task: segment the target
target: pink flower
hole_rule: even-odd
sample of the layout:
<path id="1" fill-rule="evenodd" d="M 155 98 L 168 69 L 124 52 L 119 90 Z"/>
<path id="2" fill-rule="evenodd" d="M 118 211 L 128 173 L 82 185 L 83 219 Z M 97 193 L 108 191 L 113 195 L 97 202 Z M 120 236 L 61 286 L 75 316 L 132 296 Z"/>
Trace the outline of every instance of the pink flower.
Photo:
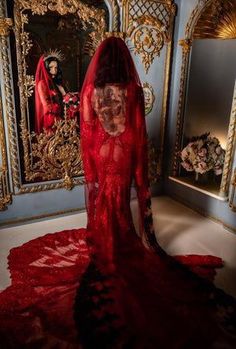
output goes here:
<path id="1" fill-rule="evenodd" d="M 198 154 L 201 158 L 202 157 L 206 156 L 207 152 L 207 149 L 203 147 L 199 150 Z"/>
<path id="2" fill-rule="evenodd" d="M 201 173 L 205 173 L 207 170 L 207 166 L 206 162 L 202 162 L 204 161 L 200 162 L 198 168 L 199 166 L 198 172 Z"/>
<path id="3" fill-rule="evenodd" d="M 70 99 L 70 95 L 68 94 L 66 94 L 63 98 L 63 102 L 66 103 L 68 103 Z"/>
<path id="4" fill-rule="evenodd" d="M 78 101 L 77 95 L 76 97 L 75 94 L 72 98 L 72 102 L 74 103 Z"/>
<path id="5" fill-rule="evenodd" d="M 181 165 L 188 171 L 193 171 L 193 167 L 190 163 L 186 162 L 181 162 Z"/>

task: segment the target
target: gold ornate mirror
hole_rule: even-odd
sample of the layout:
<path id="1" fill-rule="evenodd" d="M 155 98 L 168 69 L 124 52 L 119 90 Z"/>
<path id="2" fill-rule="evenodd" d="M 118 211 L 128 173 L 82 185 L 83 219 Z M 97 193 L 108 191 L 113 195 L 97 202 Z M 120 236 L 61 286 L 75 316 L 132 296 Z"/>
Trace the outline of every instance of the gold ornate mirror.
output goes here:
<path id="1" fill-rule="evenodd" d="M 236 75 L 235 68 L 236 46 L 236 1 L 215 1 L 210 0 L 200 2 L 193 12 L 187 25 L 185 39 L 180 41 L 183 51 L 183 56 L 179 106 L 177 121 L 177 129 L 173 170 L 174 177 L 187 186 L 194 187 L 219 197 L 227 197 L 230 179 L 230 174 L 232 165 L 235 136 L 235 83 Z"/>
<path id="2" fill-rule="evenodd" d="M 88 64 L 95 49 L 108 30 L 109 18 L 108 9 L 104 1 L 94 1 L 92 5 L 85 2 L 65 0 L 55 2 L 50 0 L 14 0 L 7 2 L 8 16 L 13 18 L 14 24 L 10 44 L 15 96 L 15 103 L 17 130 L 18 137 L 12 137 L 12 152 L 13 166 L 15 170 L 14 183 L 19 189 L 19 193 L 27 192 L 26 186 L 31 183 L 30 192 L 34 191 L 62 187 L 70 189 L 76 184 L 82 183 L 83 172 L 80 151 L 79 126 L 79 92 L 81 88 Z M 49 86 L 47 90 L 36 81 L 36 74 L 39 70 L 40 56 L 52 56 L 52 50 L 57 57 L 56 70 L 62 72 L 61 82 Z M 53 106 L 50 106 L 50 113 L 54 116 L 50 128 L 46 128 L 45 123 L 38 128 L 38 108 L 36 98 L 38 91 L 42 92 L 39 98 L 45 97 L 45 101 L 53 100 Z M 47 60 L 43 59 L 48 73 L 55 61 L 46 66 Z M 56 181 L 49 184 L 45 181 Z M 45 94 L 50 92 L 50 98 Z M 41 182 L 45 182 L 42 187 Z"/>

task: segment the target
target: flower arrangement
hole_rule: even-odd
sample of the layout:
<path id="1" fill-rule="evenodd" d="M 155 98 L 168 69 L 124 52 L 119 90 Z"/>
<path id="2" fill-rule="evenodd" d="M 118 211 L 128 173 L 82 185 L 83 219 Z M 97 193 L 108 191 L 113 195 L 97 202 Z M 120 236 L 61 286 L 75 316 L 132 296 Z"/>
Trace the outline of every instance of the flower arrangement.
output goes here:
<path id="1" fill-rule="evenodd" d="M 73 118 L 78 117 L 80 104 L 79 95 L 79 93 L 77 92 L 68 92 L 63 98 L 63 102 L 65 109 L 65 116 L 68 118 Z"/>
<path id="2" fill-rule="evenodd" d="M 225 151 L 221 146 L 219 140 L 215 137 L 211 137 L 210 133 L 206 133 L 200 136 L 193 137 L 187 146 L 180 152 L 180 156 L 182 161 L 181 164 L 185 170 L 190 171 L 194 171 L 201 174 L 205 173 L 211 170 L 213 170 L 216 176 L 222 174 L 223 168 L 224 163 Z"/>

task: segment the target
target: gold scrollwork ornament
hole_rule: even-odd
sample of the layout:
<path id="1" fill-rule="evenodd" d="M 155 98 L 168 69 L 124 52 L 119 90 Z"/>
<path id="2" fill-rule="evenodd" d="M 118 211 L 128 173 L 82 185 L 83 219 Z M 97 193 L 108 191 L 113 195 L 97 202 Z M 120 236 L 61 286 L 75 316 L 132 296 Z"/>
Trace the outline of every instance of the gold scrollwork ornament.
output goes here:
<path id="1" fill-rule="evenodd" d="M 188 54 L 190 51 L 192 44 L 192 40 L 188 39 L 181 39 L 180 41 L 179 39 L 179 44 L 182 48 L 184 54 Z"/>
<path id="2" fill-rule="evenodd" d="M 13 26 L 13 22 L 11 18 L 0 18 L 0 36 L 8 36 L 10 32 L 10 30 Z"/>
<path id="3" fill-rule="evenodd" d="M 39 178 L 46 180 L 50 180 L 63 178 L 63 182 L 66 189 L 71 189 L 75 185 L 71 176 L 80 176 L 83 174 L 81 154 L 80 151 L 80 140 L 78 134 L 78 126 L 76 120 L 65 119 L 56 122 L 53 130 L 53 134 L 49 134 L 45 132 L 38 135 L 34 134 L 32 137 L 32 150 L 31 155 L 34 160 L 32 170 L 30 168 L 30 162 L 25 161 L 29 167 L 25 172 L 27 181 L 33 181 Z M 22 138 L 27 137 L 27 134 L 22 134 Z"/>
<path id="4" fill-rule="evenodd" d="M 140 54 L 144 65 L 145 71 L 147 73 L 153 61 L 155 56 L 159 56 L 162 48 L 167 40 L 168 42 L 168 36 L 165 30 L 165 26 L 159 20 L 152 17 L 148 15 L 144 15 L 139 18 L 133 19 L 133 21 L 129 27 L 128 31 L 128 35 L 131 39 L 134 45 L 134 54 Z"/>

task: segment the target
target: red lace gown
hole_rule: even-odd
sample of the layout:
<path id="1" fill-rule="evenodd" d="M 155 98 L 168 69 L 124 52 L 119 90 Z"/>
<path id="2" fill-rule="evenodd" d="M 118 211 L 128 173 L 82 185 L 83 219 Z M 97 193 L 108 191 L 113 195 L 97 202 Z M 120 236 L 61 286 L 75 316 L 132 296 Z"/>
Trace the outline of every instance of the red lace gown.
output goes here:
<path id="1" fill-rule="evenodd" d="M 236 348 L 235 327 L 236 306 L 233 299 L 214 287 L 211 283 L 195 275 L 166 254 L 154 240 L 151 215 L 149 206 L 150 202 L 148 187 L 141 184 L 143 173 L 142 164 L 137 166 L 137 158 L 143 150 L 145 135 L 139 113 L 134 110 L 128 111 L 137 117 L 135 123 L 141 126 L 134 141 L 133 125 L 124 116 L 127 111 L 126 98 L 137 100 L 138 90 L 130 86 L 107 85 L 104 89 L 93 89 L 90 85 L 84 95 L 84 109 L 91 108 L 97 117 L 93 120 L 86 120 L 82 126 L 83 150 L 87 141 L 85 161 L 87 180 L 88 222 L 87 230 L 81 229 L 46 235 L 10 251 L 9 264 L 13 284 L 0 294 L 0 341 L 3 348 L 53 348 L 154 349 Z M 146 218 L 139 223 L 146 233 L 138 238 L 133 225 L 130 207 L 130 191 L 133 178 L 135 179 L 141 210 Z M 151 249 L 143 247 L 142 240 L 150 245 Z M 140 108 L 140 103 L 132 104 L 136 108 Z"/>
<path id="2" fill-rule="evenodd" d="M 222 302 L 222 294 L 210 283 L 194 275 L 167 255 L 156 242 L 152 224 L 150 196 L 146 179 L 146 132 L 143 120 L 143 106 L 142 91 L 131 83 L 126 86 L 115 84 L 108 84 L 103 88 L 94 88 L 88 85 L 83 95 L 84 121 L 82 128 L 83 147 L 87 152 L 84 156 L 88 187 L 88 232 L 92 258 L 90 265 L 82 279 L 81 285 L 76 298 L 76 318 L 80 331 L 82 342 L 86 348 L 96 348 L 99 342 L 102 348 L 128 348 L 143 349 L 202 348 L 233 347 L 236 342 L 232 332 L 227 336 L 221 328 L 229 313 L 224 313 L 225 318 L 220 320 L 217 304 Z M 130 192 L 133 177 L 135 179 L 141 214 L 140 224 L 141 232 L 141 239 L 137 237 L 132 220 L 130 205 Z M 151 247 L 151 251 L 143 247 L 142 240 Z M 93 115 L 97 116 L 92 119 L 86 119 L 86 115 Z M 134 133 L 134 123 L 138 132 Z M 127 119 L 130 114 L 133 118 Z"/>

